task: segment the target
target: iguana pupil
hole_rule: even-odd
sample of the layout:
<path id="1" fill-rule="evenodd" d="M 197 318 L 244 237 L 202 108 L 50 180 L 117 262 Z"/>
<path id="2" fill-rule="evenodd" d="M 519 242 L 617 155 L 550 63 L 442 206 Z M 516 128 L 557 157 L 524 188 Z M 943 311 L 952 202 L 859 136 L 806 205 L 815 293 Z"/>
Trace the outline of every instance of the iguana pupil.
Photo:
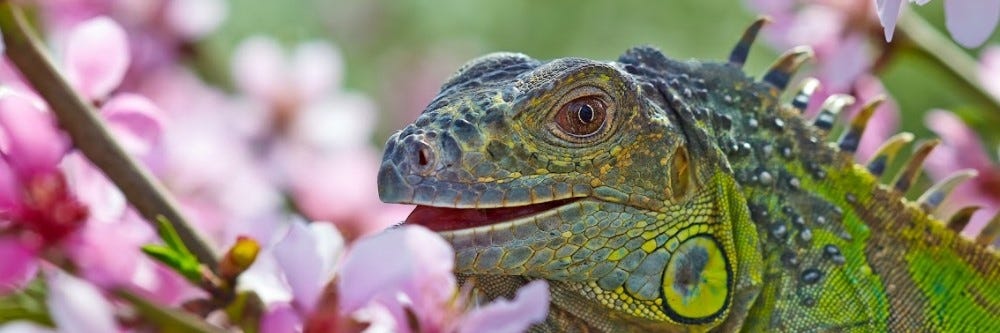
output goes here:
<path id="1" fill-rule="evenodd" d="M 589 105 L 585 104 L 578 109 L 578 118 L 582 123 L 587 124 L 593 121 L 594 119 L 593 109 Z"/>
<path id="2" fill-rule="evenodd" d="M 588 137 L 594 135 L 603 128 L 606 118 L 606 107 L 599 97 L 586 96 L 572 100 L 560 109 L 556 119 L 557 124 L 561 130 L 575 137 Z"/>

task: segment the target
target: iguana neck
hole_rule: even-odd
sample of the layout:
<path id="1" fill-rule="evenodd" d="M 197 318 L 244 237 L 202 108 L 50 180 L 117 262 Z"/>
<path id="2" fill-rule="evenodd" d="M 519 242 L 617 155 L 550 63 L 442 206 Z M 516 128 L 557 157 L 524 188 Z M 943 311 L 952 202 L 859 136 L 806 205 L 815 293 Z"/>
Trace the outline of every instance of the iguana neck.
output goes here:
<path id="1" fill-rule="evenodd" d="M 1000 265 L 996 254 L 946 229 L 944 223 L 905 198 L 902 192 L 884 185 L 864 167 L 855 163 L 853 155 L 839 150 L 826 131 L 800 116 L 801 111 L 778 102 L 778 89 L 754 83 L 740 71 L 727 71 L 724 64 L 699 64 L 699 69 L 690 73 L 692 80 L 703 80 L 705 89 L 713 92 L 703 105 L 690 105 L 685 109 L 705 112 L 697 124 L 725 152 L 726 160 L 746 199 L 760 239 L 760 249 L 765 261 L 764 289 L 754 305 L 745 327 L 751 331 L 864 328 L 879 331 L 910 331 L 917 328 L 957 329 L 977 320 L 988 321 L 1000 311 L 1000 299 L 986 291 L 1000 289 Z M 839 311 L 844 308 L 869 309 L 865 311 Z M 959 299 L 958 294 L 980 296 Z M 798 322 L 781 322 L 789 318 L 797 318 Z M 929 309 L 916 314 L 914 308 Z M 968 318 L 964 323 L 954 318 Z"/>

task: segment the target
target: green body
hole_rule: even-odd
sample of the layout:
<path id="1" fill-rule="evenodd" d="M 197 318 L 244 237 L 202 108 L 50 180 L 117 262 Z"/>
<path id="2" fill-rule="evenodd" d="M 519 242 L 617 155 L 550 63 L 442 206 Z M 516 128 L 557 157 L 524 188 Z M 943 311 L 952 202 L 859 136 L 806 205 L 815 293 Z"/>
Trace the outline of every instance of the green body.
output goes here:
<path id="1" fill-rule="evenodd" d="M 886 186 L 828 139 L 827 131 L 802 118 L 797 109 L 779 103 L 780 88 L 750 78 L 735 64 L 670 60 L 654 49 L 642 47 L 630 50 L 614 63 L 568 58 L 544 62 L 515 54 L 492 54 L 470 62 L 453 77 L 417 121 L 389 139 L 378 181 L 383 201 L 453 208 L 413 214 L 408 223 L 424 224 L 438 231 L 456 247 L 456 272 L 486 298 L 508 296 L 529 279 L 548 279 L 553 297 L 547 321 L 532 328 L 539 332 L 586 331 L 623 332 L 682 331 L 815 332 L 819 331 L 972 332 L 995 330 L 1000 324 L 1000 260 L 995 252 L 962 238 L 898 191 Z M 567 123 L 596 119 L 572 102 L 582 99 L 604 108 L 601 127 L 589 135 L 567 135 Z M 412 216 L 469 216 L 475 208 L 480 215 L 466 223 L 457 219 L 441 225 Z M 516 214 L 501 207 L 527 207 Z M 580 120 L 561 118 L 565 109 Z"/>

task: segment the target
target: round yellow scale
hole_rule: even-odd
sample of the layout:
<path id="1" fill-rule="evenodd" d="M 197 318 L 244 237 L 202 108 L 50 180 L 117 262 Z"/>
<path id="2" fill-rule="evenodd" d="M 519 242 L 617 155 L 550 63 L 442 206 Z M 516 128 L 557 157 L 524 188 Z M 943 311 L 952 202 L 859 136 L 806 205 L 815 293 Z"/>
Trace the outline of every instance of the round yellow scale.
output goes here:
<path id="1" fill-rule="evenodd" d="M 680 322 L 705 322 L 710 321 L 723 312 L 728 302 L 730 277 L 730 271 L 728 260 L 716 241 L 711 235 L 701 234 L 685 240 L 673 253 L 667 265 L 663 278 L 662 290 L 666 303 L 665 309 L 669 316 Z"/>

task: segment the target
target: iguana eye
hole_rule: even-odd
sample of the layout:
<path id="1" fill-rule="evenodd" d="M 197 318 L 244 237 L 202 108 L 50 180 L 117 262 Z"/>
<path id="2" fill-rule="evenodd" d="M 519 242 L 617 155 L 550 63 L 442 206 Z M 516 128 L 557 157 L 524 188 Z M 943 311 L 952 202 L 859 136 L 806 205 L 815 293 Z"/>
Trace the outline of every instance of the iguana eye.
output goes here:
<path id="1" fill-rule="evenodd" d="M 579 138 L 584 138 L 592 136 L 598 133 L 605 125 L 607 117 L 607 106 L 603 100 L 596 96 L 584 96 L 572 100 L 562 105 L 555 116 L 555 121 L 559 130 L 572 137 Z"/>

